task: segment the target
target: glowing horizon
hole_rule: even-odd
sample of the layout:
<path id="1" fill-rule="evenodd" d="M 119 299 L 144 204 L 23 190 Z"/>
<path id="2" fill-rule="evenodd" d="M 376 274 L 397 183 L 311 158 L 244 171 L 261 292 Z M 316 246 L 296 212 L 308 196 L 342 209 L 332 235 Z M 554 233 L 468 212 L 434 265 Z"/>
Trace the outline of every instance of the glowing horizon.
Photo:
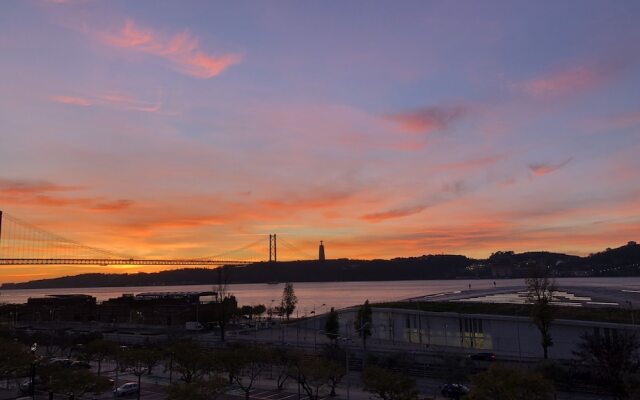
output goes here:
<path id="1" fill-rule="evenodd" d="M 388 258 L 443 253 L 482 258 L 497 250 L 546 250 L 582 255 L 640 240 L 640 56 L 636 49 L 640 36 L 640 3 L 583 1 L 521 3 L 501 2 L 304 3 L 280 2 L 218 4 L 202 1 L 183 2 L 56 0 L 0 3 L 0 209 L 28 222 L 87 245 L 144 258 L 192 258 L 225 252 L 265 236 L 276 232 L 308 255 L 317 255 L 318 242 L 324 239 L 328 258 Z M 73 274 L 83 268 L 15 268 L 0 273 L 0 282 Z M 294 258 L 282 247 L 281 260 Z"/>

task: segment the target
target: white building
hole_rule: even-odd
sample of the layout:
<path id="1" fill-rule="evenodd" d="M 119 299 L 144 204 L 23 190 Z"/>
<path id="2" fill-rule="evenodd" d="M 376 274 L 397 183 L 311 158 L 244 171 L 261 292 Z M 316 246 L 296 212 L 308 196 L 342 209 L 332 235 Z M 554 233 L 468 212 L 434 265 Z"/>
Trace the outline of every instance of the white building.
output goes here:
<path id="1" fill-rule="evenodd" d="M 422 350 L 458 350 L 462 352 L 492 352 L 501 357 L 516 358 L 542 358 L 540 334 L 530 318 L 498 315 L 448 313 L 391 308 L 372 308 L 372 335 L 368 342 L 373 346 L 413 348 L 417 351 Z M 583 334 L 592 333 L 613 337 L 619 331 L 638 331 L 637 325 L 588 321 L 556 320 L 552 323 L 551 334 L 554 344 L 549 350 L 549 358 L 560 359 L 570 359 Z M 354 321 L 357 315 L 357 309 L 341 310 L 339 316 L 341 333 L 357 341 L 358 334 L 354 327 Z"/>

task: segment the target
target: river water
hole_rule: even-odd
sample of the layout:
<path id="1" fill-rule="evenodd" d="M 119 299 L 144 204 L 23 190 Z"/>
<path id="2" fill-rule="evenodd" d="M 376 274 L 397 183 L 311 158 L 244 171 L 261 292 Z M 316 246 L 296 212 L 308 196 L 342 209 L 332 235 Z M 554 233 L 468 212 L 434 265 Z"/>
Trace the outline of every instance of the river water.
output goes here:
<path id="1" fill-rule="evenodd" d="M 295 292 L 299 300 L 298 309 L 301 315 L 309 313 L 314 310 L 318 313 L 326 311 L 331 307 L 341 308 L 363 303 L 367 299 L 372 302 L 407 299 L 413 297 L 468 290 L 470 285 L 472 290 L 493 288 L 494 280 L 419 280 L 417 281 L 377 281 L 355 282 L 305 282 L 293 283 Z M 193 292 L 215 290 L 212 285 L 183 285 L 178 286 L 112 287 L 105 287 L 70 289 L 41 289 L 3 290 L 0 294 L 0 303 L 24 303 L 31 297 L 40 297 L 56 294 L 88 294 L 96 297 L 99 302 L 126 294 L 135 294 L 153 292 Z M 252 305 L 263 304 L 268 307 L 279 302 L 285 284 L 231 284 L 228 288 L 236 297 L 240 305 Z M 568 286 L 595 287 L 640 290 L 640 277 L 614 278 L 560 278 L 556 280 L 559 287 Z M 523 279 L 496 279 L 496 288 L 517 287 L 524 284 Z"/>

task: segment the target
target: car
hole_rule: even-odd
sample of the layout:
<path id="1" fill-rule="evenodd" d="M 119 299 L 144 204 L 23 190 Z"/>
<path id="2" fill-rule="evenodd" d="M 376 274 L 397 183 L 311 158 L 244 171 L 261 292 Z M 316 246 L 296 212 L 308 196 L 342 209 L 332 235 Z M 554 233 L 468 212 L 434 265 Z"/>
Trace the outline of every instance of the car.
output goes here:
<path id="1" fill-rule="evenodd" d="M 52 358 L 49 360 L 49 364 L 53 366 L 66 367 L 64 368 L 71 366 L 73 362 L 71 359 L 65 358 Z"/>
<path id="2" fill-rule="evenodd" d="M 451 399 L 459 399 L 463 396 L 469 393 L 470 391 L 468 387 L 462 384 L 456 383 L 449 383 L 451 384 L 446 384 L 441 387 L 441 394 L 445 397 Z"/>
<path id="3" fill-rule="evenodd" d="M 138 383 L 132 382 L 127 382 L 114 390 L 114 394 L 118 397 L 124 396 L 132 394 L 137 394 L 139 390 L 139 388 Z"/>
<path id="4" fill-rule="evenodd" d="M 76 369 L 91 369 L 91 367 L 90 363 L 83 361 L 73 361 L 70 365 L 71 368 Z"/>
<path id="5" fill-rule="evenodd" d="M 481 352 L 483 353 L 476 353 L 469 355 L 470 359 L 480 361 L 495 361 L 497 356 L 493 353 Z"/>
<path id="6" fill-rule="evenodd" d="M 19 384 L 19 388 L 22 393 L 30 393 L 31 389 L 31 380 L 29 379 L 27 379 L 25 380 Z"/>

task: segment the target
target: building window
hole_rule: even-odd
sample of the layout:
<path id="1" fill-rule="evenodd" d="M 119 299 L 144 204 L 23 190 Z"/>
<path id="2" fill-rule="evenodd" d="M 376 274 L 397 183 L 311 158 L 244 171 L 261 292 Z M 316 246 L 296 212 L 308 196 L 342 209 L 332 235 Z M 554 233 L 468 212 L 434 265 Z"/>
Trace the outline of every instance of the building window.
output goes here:
<path id="1" fill-rule="evenodd" d="M 460 318 L 459 323 L 460 336 L 461 346 L 471 348 L 484 348 L 484 341 L 485 335 L 484 335 L 482 319 L 476 318 Z"/>

